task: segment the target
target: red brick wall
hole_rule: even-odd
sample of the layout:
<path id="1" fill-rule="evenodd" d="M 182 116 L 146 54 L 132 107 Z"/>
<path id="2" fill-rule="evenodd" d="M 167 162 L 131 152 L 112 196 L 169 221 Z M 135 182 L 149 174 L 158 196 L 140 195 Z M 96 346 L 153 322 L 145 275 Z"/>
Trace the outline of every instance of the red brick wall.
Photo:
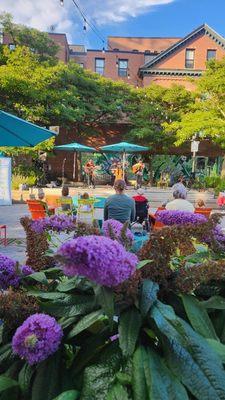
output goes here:
<path id="1" fill-rule="evenodd" d="M 105 58 L 105 72 L 104 76 L 112 79 L 118 81 L 120 80 L 136 86 L 138 83 L 139 87 L 142 83 L 138 77 L 138 71 L 140 66 L 144 64 L 144 54 L 142 53 L 119 52 L 107 51 L 104 53 L 101 51 L 87 51 L 86 68 L 94 72 L 95 72 L 95 58 Z M 116 63 L 120 59 L 128 59 L 128 66 L 130 78 L 126 77 L 122 77 L 118 76 L 118 67 Z"/>
<path id="2" fill-rule="evenodd" d="M 165 69 L 185 69 L 185 54 L 186 48 L 195 49 L 195 54 L 194 69 L 201 70 L 206 70 L 206 65 L 207 49 L 217 49 L 216 55 L 216 59 L 221 60 L 225 55 L 225 51 L 222 47 L 215 43 L 216 42 L 206 35 L 202 34 L 202 35 L 188 42 L 183 48 L 178 50 L 161 62 L 157 63 L 156 68 Z"/>
<path id="3" fill-rule="evenodd" d="M 182 85 L 183 86 L 188 90 L 193 91 L 196 87 L 194 83 L 190 78 L 177 76 L 179 77 L 173 76 L 160 76 L 153 75 L 155 76 L 145 75 L 143 79 L 143 86 L 146 87 L 154 83 L 164 87 L 167 88 L 171 87 L 174 84 Z M 199 78 L 197 76 L 194 80 Z"/>
<path id="4" fill-rule="evenodd" d="M 142 52 L 147 51 L 145 50 L 157 51 L 158 53 L 166 49 L 181 39 L 179 38 L 148 37 L 125 37 L 109 36 L 108 39 L 108 47 L 109 45 L 111 49 L 117 48 L 120 50 L 124 50 L 133 51 L 134 49 L 138 50 Z"/>

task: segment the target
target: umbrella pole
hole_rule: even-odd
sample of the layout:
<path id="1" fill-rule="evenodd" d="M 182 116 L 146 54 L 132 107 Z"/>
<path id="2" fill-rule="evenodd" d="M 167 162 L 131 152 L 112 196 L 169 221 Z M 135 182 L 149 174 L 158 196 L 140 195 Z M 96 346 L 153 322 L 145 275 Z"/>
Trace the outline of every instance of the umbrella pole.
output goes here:
<path id="1" fill-rule="evenodd" d="M 122 163 L 123 169 L 123 180 L 125 180 L 125 169 L 126 155 L 124 150 L 123 155 Z"/>
<path id="2" fill-rule="evenodd" d="M 75 180 L 76 176 L 76 165 L 77 157 L 77 153 L 75 150 L 74 154 L 73 167 L 73 180 Z"/>

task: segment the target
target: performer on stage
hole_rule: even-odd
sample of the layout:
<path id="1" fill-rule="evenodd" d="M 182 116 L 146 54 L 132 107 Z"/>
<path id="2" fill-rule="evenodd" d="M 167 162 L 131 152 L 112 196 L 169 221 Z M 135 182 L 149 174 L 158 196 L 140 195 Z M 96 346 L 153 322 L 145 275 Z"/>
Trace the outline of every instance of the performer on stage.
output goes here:
<path id="1" fill-rule="evenodd" d="M 84 167 L 84 170 L 86 174 L 87 178 L 88 187 L 93 186 L 94 189 L 95 187 L 95 183 L 94 174 L 96 167 L 93 160 L 91 159 L 88 161 L 87 161 Z"/>
<path id="2" fill-rule="evenodd" d="M 132 170 L 135 175 L 136 179 L 136 189 L 137 189 L 141 188 L 142 184 L 143 172 L 145 167 L 144 163 L 140 160 L 140 161 L 133 165 Z"/>
<path id="3" fill-rule="evenodd" d="M 112 184 L 113 182 L 113 186 L 115 181 L 123 179 L 123 175 L 122 164 L 123 163 L 119 162 L 116 164 L 114 163 L 111 168 L 111 172 L 112 172 L 114 178 Z"/>

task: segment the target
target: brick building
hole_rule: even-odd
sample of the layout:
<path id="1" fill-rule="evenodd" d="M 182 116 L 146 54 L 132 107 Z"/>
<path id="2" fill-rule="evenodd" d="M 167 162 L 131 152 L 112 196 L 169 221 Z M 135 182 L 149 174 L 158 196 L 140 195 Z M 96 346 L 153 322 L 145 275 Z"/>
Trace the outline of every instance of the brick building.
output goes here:
<path id="1" fill-rule="evenodd" d="M 199 27 L 183 38 L 173 37 L 124 37 L 110 36 L 108 39 L 108 50 L 96 50 L 78 51 L 70 45 L 70 58 L 85 68 L 98 73 L 114 80 L 122 80 L 132 85 L 145 87 L 154 82 L 163 86 L 168 87 L 175 83 L 182 84 L 188 89 L 192 90 L 194 85 L 188 78 L 198 78 L 206 68 L 206 63 L 210 58 L 222 59 L 225 55 L 225 39 L 206 24 L 204 24 Z"/>

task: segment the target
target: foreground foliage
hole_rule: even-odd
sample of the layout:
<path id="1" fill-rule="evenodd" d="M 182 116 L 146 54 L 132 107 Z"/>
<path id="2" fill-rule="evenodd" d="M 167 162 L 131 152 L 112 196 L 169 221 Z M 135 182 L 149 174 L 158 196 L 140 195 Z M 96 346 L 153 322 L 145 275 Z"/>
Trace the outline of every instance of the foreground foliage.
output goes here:
<path id="1" fill-rule="evenodd" d="M 131 277 L 119 284 L 113 275 L 107 277 L 107 287 L 101 285 L 102 278 L 99 274 L 103 264 L 102 249 L 105 247 L 106 267 L 110 274 L 113 270 L 113 259 L 109 265 L 108 242 L 114 244 L 126 258 L 127 250 L 122 250 L 122 245 L 106 237 L 107 246 L 103 246 L 103 238 L 85 227 L 76 230 L 76 239 L 65 243 L 53 258 L 55 265 L 22 277 L 19 286 L 1 293 L 0 316 L 4 322 L 1 328 L 0 367 L 0 399 L 25 400 L 91 400 L 139 399 L 172 400 L 196 399 L 200 400 L 225 399 L 225 347 L 224 324 L 225 320 L 224 265 L 224 251 L 216 245 L 216 239 L 207 245 L 199 242 L 202 234 L 213 228 L 214 222 L 210 221 L 203 224 L 166 227 L 152 236 L 139 255 L 139 262 L 135 271 L 122 261 L 123 267 Z M 29 325 L 30 317 L 40 325 L 46 320 L 43 314 L 48 314 L 47 324 L 58 333 L 47 336 L 43 333 L 43 346 L 38 348 L 41 363 L 33 363 L 33 356 L 26 361 L 17 354 L 31 354 L 35 351 L 37 328 Z M 92 276 L 92 280 L 75 275 L 81 267 L 84 275 Z M 73 277 L 66 277 L 63 272 L 68 270 L 68 266 Z M 130 253 L 130 262 L 136 263 L 136 257 Z M 17 344 L 13 351 L 11 345 L 12 337 Z M 116 263 L 115 275 L 122 273 Z M 108 227 L 106 233 L 114 234 Z M 21 335 L 28 339 L 21 342 Z M 82 234 L 87 235 L 80 241 Z"/>

